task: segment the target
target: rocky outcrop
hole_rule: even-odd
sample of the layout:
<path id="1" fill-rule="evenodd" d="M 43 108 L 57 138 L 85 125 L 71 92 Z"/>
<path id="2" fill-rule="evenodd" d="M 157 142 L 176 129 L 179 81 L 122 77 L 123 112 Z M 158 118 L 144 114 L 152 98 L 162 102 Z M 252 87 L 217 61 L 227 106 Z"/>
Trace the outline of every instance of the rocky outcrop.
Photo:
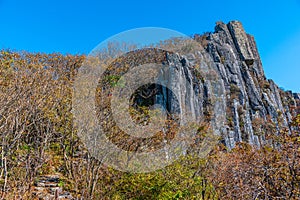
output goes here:
<path id="1" fill-rule="evenodd" d="M 34 190 L 33 194 L 39 199 L 48 200 L 69 200 L 74 199 L 70 193 L 63 190 L 59 183 L 60 183 L 60 180 L 59 175 L 43 175 L 45 176 L 40 176 L 35 182 L 34 186 Z"/>
<path id="2" fill-rule="evenodd" d="M 227 24 L 218 22 L 213 33 L 209 33 L 205 35 L 205 50 L 211 57 L 221 79 L 222 87 L 224 87 L 226 92 L 225 102 L 227 103 L 226 116 L 227 117 L 226 124 L 222 125 L 220 133 L 223 137 L 223 141 L 228 148 L 233 148 L 237 142 L 243 141 L 259 147 L 267 142 L 265 138 L 266 134 L 279 134 L 280 130 L 284 129 L 291 130 L 289 125 L 293 117 L 298 112 L 295 108 L 300 105 L 300 95 L 290 92 L 283 91 L 271 80 L 266 79 L 254 37 L 246 33 L 241 23 L 237 21 L 232 21 Z M 172 111 L 176 111 L 181 110 L 182 101 L 193 110 L 192 114 L 195 116 L 204 116 L 207 105 L 207 101 L 209 98 L 208 90 L 209 84 L 205 81 L 195 81 L 191 75 L 191 68 L 194 58 L 200 55 L 194 54 L 189 60 L 188 56 L 168 56 L 168 62 L 169 68 L 168 75 L 164 74 L 162 79 L 168 81 L 179 97 L 185 98 L 176 102 L 172 96 L 162 92 L 156 98 L 164 102 L 165 106 L 169 105 Z M 187 84 L 183 81 L 187 80 L 194 83 Z M 193 88 L 187 87 L 194 84 Z M 195 97 L 190 94 L 197 94 Z"/>
<path id="3" fill-rule="evenodd" d="M 229 111 L 227 114 L 228 120 L 235 122 L 232 124 L 228 124 L 229 129 L 224 136 L 224 140 L 226 144 L 230 148 L 234 146 L 236 142 L 245 141 L 251 144 L 258 146 L 266 142 L 264 135 L 269 132 L 278 133 L 282 128 L 290 129 L 289 125 L 295 112 L 291 108 L 299 106 L 299 101 L 296 100 L 299 94 L 295 94 L 281 90 L 272 80 L 267 80 L 265 76 L 255 41 L 253 37 L 245 32 L 241 23 L 237 21 L 232 21 L 227 24 L 219 23 L 216 25 L 215 32 L 208 35 L 207 39 L 208 41 L 207 52 L 215 58 L 221 58 L 214 61 L 218 66 L 219 72 L 224 80 L 225 87 L 227 92 L 227 99 Z M 239 136 L 231 138 L 233 134 Z"/>

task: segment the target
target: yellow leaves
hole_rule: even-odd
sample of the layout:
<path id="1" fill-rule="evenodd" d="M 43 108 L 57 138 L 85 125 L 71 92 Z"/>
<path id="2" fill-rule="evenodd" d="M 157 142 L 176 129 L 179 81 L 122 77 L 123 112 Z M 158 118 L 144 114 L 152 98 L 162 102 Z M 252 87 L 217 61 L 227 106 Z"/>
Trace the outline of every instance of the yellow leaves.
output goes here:
<path id="1" fill-rule="evenodd" d="M 300 115 L 299 113 L 295 119 L 296 126 L 300 127 Z"/>
<path id="2" fill-rule="evenodd" d="M 0 122 L 0 127 L 2 127 L 1 133 L 14 133 L 9 137 L 22 133 L 23 137 L 30 134 L 45 134 L 45 132 L 58 133 L 68 133 L 72 132 L 71 122 L 72 118 L 71 111 L 71 79 L 76 68 L 80 67 L 83 56 L 63 56 L 59 54 L 53 54 L 49 55 L 43 54 L 33 54 L 24 52 L 20 53 L 11 52 L 2 50 L 0 53 L 0 95 L 1 115 L 5 116 L 10 120 Z M 61 78 L 57 80 L 53 79 L 53 73 L 57 73 Z"/>
<path id="3" fill-rule="evenodd" d="M 133 198 L 140 199 L 217 199 L 217 196 L 213 186 L 205 177 L 197 173 L 200 168 L 205 167 L 197 156 L 189 156 L 185 157 L 182 157 L 176 162 L 164 169 L 149 173 L 141 174 L 137 174 L 118 172 L 112 169 L 109 169 L 110 174 L 104 177 L 112 177 L 102 181 L 98 184 L 103 184 L 102 188 L 104 193 L 107 195 L 107 198 L 112 198 L 116 197 L 116 193 L 122 196 L 123 199 L 129 199 Z"/>

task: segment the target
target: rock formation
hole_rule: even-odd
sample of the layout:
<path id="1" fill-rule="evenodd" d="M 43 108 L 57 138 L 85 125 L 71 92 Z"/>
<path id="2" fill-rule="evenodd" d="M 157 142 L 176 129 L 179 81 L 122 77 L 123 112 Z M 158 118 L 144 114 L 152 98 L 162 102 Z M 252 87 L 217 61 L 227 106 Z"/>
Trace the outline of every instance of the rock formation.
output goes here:
<path id="1" fill-rule="evenodd" d="M 237 142 L 246 142 L 258 147 L 265 144 L 267 141 L 265 137 L 268 133 L 274 134 L 279 134 L 280 130 L 284 129 L 291 130 L 289 124 L 297 112 L 296 108 L 300 105 L 300 95 L 289 91 L 284 91 L 277 86 L 274 81 L 266 79 L 257 47 L 253 36 L 246 33 L 241 23 L 237 21 L 231 21 L 227 25 L 221 22 L 218 22 L 213 33 L 208 33 L 203 36 L 194 37 L 196 40 L 200 38 L 205 41 L 205 50 L 211 57 L 219 75 L 222 80 L 222 85 L 225 89 L 226 99 L 226 124 L 223 124 L 219 133 L 223 139 L 223 143 L 230 149 L 234 147 Z M 207 87 L 209 87 L 206 81 L 195 80 L 192 76 L 191 68 L 193 59 L 199 55 L 186 56 L 180 56 L 168 55 L 167 62 L 169 67 L 168 74 L 162 74 L 163 80 L 169 82 L 170 87 L 174 88 L 173 92 L 184 98 L 179 100 L 174 100 L 174 97 L 162 89 L 160 93 L 156 96 L 157 101 L 162 104 L 172 112 L 179 112 L 183 101 L 193 110 L 192 115 L 205 115 L 205 111 L 209 97 Z M 185 82 L 181 82 L 184 80 L 194 81 L 194 87 L 190 88 Z M 191 95 L 194 91 L 197 97 Z"/>
<path id="2" fill-rule="evenodd" d="M 34 190 L 33 194 L 39 199 L 50 200 L 56 199 L 54 200 L 69 200 L 74 199 L 70 193 L 63 190 L 61 186 L 59 186 L 59 180 L 60 182 L 59 175 L 43 175 L 45 176 L 38 177 L 38 178 L 35 182 Z"/>

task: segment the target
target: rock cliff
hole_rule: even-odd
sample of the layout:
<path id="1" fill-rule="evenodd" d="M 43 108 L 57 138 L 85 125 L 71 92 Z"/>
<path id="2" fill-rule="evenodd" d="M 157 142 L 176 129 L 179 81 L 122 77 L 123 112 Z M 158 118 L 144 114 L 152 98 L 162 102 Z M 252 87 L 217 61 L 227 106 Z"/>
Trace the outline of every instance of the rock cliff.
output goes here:
<path id="1" fill-rule="evenodd" d="M 296 111 L 292 109 L 299 106 L 299 95 L 291 92 L 286 92 L 282 90 L 271 80 L 266 79 L 255 41 L 253 36 L 246 33 L 241 23 L 237 21 L 232 21 L 226 25 L 223 23 L 216 23 L 215 32 L 207 35 L 208 44 L 206 50 L 213 58 L 218 68 L 224 82 L 227 93 L 227 99 L 229 112 L 227 113 L 228 123 L 227 129 L 224 135 L 224 140 L 226 144 L 230 148 L 234 146 L 236 142 L 246 141 L 251 144 L 259 146 L 265 142 L 265 134 L 269 131 L 277 133 L 282 129 L 290 129 L 289 123 Z"/>
<path id="2" fill-rule="evenodd" d="M 289 125 L 294 115 L 298 112 L 296 108 L 300 106 L 300 95 L 289 91 L 284 91 L 277 86 L 272 80 L 266 79 L 257 47 L 253 36 L 246 33 L 241 23 L 237 21 L 232 21 L 227 24 L 217 22 L 214 33 L 207 33 L 202 36 L 195 36 L 195 39 L 205 43 L 204 48 L 213 60 L 213 65 L 215 65 L 219 76 L 221 77 L 222 87 L 225 88 L 226 116 L 226 123 L 222 125 L 221 129 L 219 133 L 223 138 L 223 142 L 230 149 L 234 147 L 237 142 L 246 142 L 258 147 L 267 143 L 266 135 L 271 134 L 277 134 L 284 129 L 291 130 Z M 169 85 L 173 88 L 172 91 L 185 99 L 178 100 L 174 100 L 174 96 L 168 94 L 162 89 L 160 93 L 156 95 L 156 99 L 164 104 L 172 112 L 178 112 L 183 104 L 179 101 L 185 102 L 190 101 L 187 105 L 191 108 L 193 115 L 205 115 L 207 104 L 206 100 L 209 98 L 207 87 L 209 87 L 206 81 L 201 81 L 193 79 L 191 71 L 192 61 L 198 55 L 192 55 L 190 60 L 187 56 L 178 56 L 170 55 L 166 58 L 169 66 L 168 75 L 164 74 L 164 81 L 167 79 Z M 185 76 L 185 80 L 194 81 L 194 87 L 190 88 L 183 80 L 182 76 Z M 193 90 L 197 97 L 191 96 Z"/>

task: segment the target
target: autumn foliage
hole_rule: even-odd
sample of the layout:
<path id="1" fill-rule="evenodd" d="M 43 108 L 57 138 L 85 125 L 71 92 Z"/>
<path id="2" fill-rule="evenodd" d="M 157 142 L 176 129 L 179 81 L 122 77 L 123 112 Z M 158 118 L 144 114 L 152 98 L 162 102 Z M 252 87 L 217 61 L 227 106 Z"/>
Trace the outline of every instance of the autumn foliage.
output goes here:
<path id="1" fill-rule="evenodd" d="M 183 157 L 168 167 L 151 173 L 139 174 L 120 172 L 104 165 L 99 161 L 91 157 L 77 136 L 76 127 L 73 126 L 72 105 L 72 86 L 76 72 L 81 65 L 85 57 L 77 55 L 45 54 L 34 54 L 23 52 L 13 52 L 1 50 L 0 55 L 0 148 L 1 152 L 0 165 L 0 199 L 34 199 L 33 190 L 34 183 L 40 175 L 49 174 L 59 174 L 62 187 L 77 199 L 300 199 L 300 115 L 294 117 L 291 130 L 282 130 L 279 135 L 268 135 L 269 145 L 256 149 L 244 143 L 237 144 L 236 148 L 230 151 L 220 144 L 213 150 L 207 158 L 201 159 L 193 154 Z M 202 132 L 208 129 L 202 128 Z"/>

